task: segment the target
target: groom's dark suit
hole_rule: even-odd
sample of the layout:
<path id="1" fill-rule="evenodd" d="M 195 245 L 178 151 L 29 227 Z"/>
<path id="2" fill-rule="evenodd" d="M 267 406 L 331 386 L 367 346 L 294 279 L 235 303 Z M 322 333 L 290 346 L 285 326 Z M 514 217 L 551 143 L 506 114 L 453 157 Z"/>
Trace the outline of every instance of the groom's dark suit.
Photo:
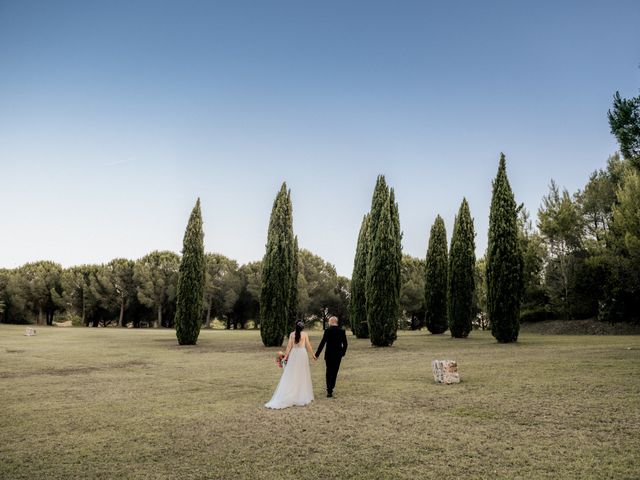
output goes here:
<path id="1" fill-rule="evenodd" d="M 341 328 L 337 326 L 329 326 L 324 332 L 323 337 L 316 353 L 316 357 L 319 357 L 326 343 L 325 357 L 326 367 L 326 374 L 327 394 L 331 396 L 335 385 L 342 357 L 346 354 L 348 344 L 345 331 Z"/>

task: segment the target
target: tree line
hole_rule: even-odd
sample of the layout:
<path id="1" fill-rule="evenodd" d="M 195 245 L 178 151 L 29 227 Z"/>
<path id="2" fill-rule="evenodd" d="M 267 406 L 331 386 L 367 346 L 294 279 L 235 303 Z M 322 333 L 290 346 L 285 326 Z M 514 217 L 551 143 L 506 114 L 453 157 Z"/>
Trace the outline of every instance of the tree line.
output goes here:
<path id="1" fill-rule="evenodd" d="M 532 321 L 550 318 L 574 319 L 597 318 L 609 322 L 640 322 L 640 96 L 626 100 L 616 93 L 608 117 L 611 132 L 619 142 L 620 152 L 609 157 L 605 167 L 592 172 L 583 188 L 571 193 L 552 181 L 537 213 L 537 221 L 534 226 L 527 211 L 522 209 L 519 216 L 519 237 L 524 256 L 525 285 L 522 321 Z"/>
<path id="2" fill-rule="evenodd" d="M 51 326 L 54 321 L 73 320 L 74 324 L 88 326 L 144 326 L 173 328 L 175 324 L 178 278 L 181 255 L 168 251 L 154 251 L 135 261 L 119 258 L 101 265 L 82 265 L 65 268 L 55 262 L 43 261 L 28 263 L 18 268 L 0 270 L 0 321 L 4 323 L 32 323 Z M 237 261 L 216 253 L 205 253 L 205 270 L 201 317 L 202 327 L 209 328 L 215 318 L 228 329 L 260 328 L 260 296 L 262 281 L 262 260 L 239 265 Z M 299 265 L 298 285 L 299 297 L 295 316 L 309 320 L 322 319 L 325 309 L 336 313 L 348 323 L 348 303 L 350 280 L 338 275 L 334 266 L 308 250 L 301 249 L 298 258 Z"/>
<path id="3" fill-rule="evenodd" d="M 354 260 L 350 308 L 352 331 L 357 338 L 369 338 L 374 346 L 389 346 L 395 341 L 397 329 L 402 327 L 416 329 L 426 326 L 432 333 L 439 334 L 449 330 L 453 337 L 463 338 L 468 336 L 479 313 L 483 308 L 491 319 L 492 333 L 499 342 L 512 342 L 517 340 L 520 322 L 520 310 L 524 287 L 524 258 L 518 235 L 517 220 L 518 208 L 506 174 L 506 158 L 501 154 L 497 175 L 493 183 L 492 201 L 489 218 L 487 260 L 480 261 L 488 267 L 481 272 L 475 254 L 475 230 L 468 201 L 463 198 L 456 216 L 450 246 L 448 250 L 444 220 L 438 215 L 430 231 L 425 261 L 402 254 L 399 216 L 393 190 L 387 186 L 384 176 L 378 177 L 373 196 L 371 210 L 362 219 Z M 485 284 L 485 289 L 477 288 Z"/>
<path id="4" fill-rule="evenodd" d="M 457 309 L 457 292 L 451 289 L 458 281 L 452 269 L 460 265 L 460 244 L 452 238 L 449 251 L 444 222 L 439 215 L 431 228 L 422 279 L 419 270 L 420 259 L 409 257 L 403 258 L 403 274 L 412 280 L 403 279 L 403 299 L 412 298 L 405 306 L 412 317 L 411 328 L 427 327 L 432 333 L 442 333 L 453 326 L 452 335 L 462 337 L 472 324 L 480 328 L 490 327 L 504 339 L 517 338 L 518 323 L 552 319 L 571 319 L 594 318 L 609 322 L 640 322 L 640 96 L 626 99 L 616 93 L 608 116 L 611 132 L 619 141 L 620 151 L 609 157 L 604 168 L 593 171 L 583 188 L 571 194 L 551 180 L 549 191 L 542 199 L 535 222 L 523 205 L 516 205 L 506 175 L 503 157 L 494 185 L 491 207 L 488 250 L 475 264 L 473 275 L 468 266 L 471 255 L 471 237 L 466 241 L 468 254 L 466 272 L 461 278 L 469 282 L 459 292 L 476 290 L 471 299 L 467 297 L 465 306 L 471 304 L 470 315 L 450 314 Z M 510 267 L 508 272 L 496 268 L 496 255 L 511 257 L 497 264 Z M 519 322 L 507 321 L 496 327 L 496 315 L 503 319 L 519 318 Z M 356 251 L 353 283 L 357 285 L 358 255 Z M 418 294 L 421 282 L 424 287 L 424 297 Z M 464 329 L 454 324 L 464 318 Z M 362 235 L 357 244 L 361 250 L 364 239 Z M 465 230 L 474 226 L 465 220 Z M 453 232 L 461 228 L 457 219 Z M 466 215 L 461 206 L 458 218 Z M 508 298 L 495 296 L 506 293 Z"/>
<path id="5" fill-rule="evenodd" d="M 609 322 L 640 322 L 640 96 L 627 99 L 616 93 L 608 117 L 611 132 L 619 141 L 620 151 L 608 159 L 606 167 L 591 174 L 585 187 L 572 194 L 551 180 L 548 194 L 543 197 L 535 225 L 525 207 L 517 204 L 506 174 L 506 158 L 501 154 L 498 171 L 494 180 L 490 212 L 487 251 L 479 260 L 475 259 L 475 234 L 468 204 L 464 198 L 456 217 L 449 249 L 444 220 L 438 215 L 431 228 L 425 261 L 405 255 L 400 262 L 401 285 L 399 302 L 395 302 L 393 292 L 388 291 L 384 301 L 391 307 L 399 305 L 398 318 L 411 320 L 397 325 L 416 329 L 425 326 L 436 335 L 449 330 L 453 337 L 465 338 L 474 327 L 489 328 L 500 343 L 517 341 L 521 322 L 554 319 L 596 318 Z M 397 261 L 390 256 L 384 267 L 385 279 L 376 284 L 371 282 L 370 273 L 375 234 L 371 212 L 363 218 L 356 248 L 352 278 L 351 315 L 353 333 L 360 338 L 370 338 L 372 322 L 370 299 L 394 283 Z M 376 185 L 372 207 L 374 211 L 378 189 Z M 387 253 L 394 252 L 390 243 L 386 248 Z"/>
<path id="6" fill-rule="evenodd" d="M 243 265 L 220 254 L 203 253 L 198 200 L 185 234 L 185 252 L 190 243 L 198 247 L 189 259 L 169 251 L 155 251 L 135 261 L 119 258 L 103 265 L 83 265 L 65 268 L 51 261 L 32 262 L 15 269 L 0 269 L 0 322 L 52 324 L 56 315 L 83 325 L 101 325 L 174 327 L 177 309 L 179 318 L 196 316 L 196 326 L 210 327 L 214 318 L 223 322 L 227 328 L 261 327 L 264 345 L 279 345 L 296 320 L 324 320 L 328 312 L 335 314 L 360 338 L 370 338 L 373 345 L 388 346 L 395 341 L 397 328 L 428 328 L 433 334 L 449 330 L 454 337 L 466 337 L 474 326 L 489 327 L 500 342 L 517 341 L 520 322 L 554 318 L 599 318 L 608 322 L 640 321 L 640 96 L 625 100 L 617 92 L 608 115 L 611 132 L 617 137 L 621 151 L 610 157 L 605 168 L 592 173 L 583 189 L 571 194 L 552 180 L 548 194 L 543 197 L 535 226 L 528 211 L 516 202 L 506 174 L 506 160 L 502 154 L 493 187 L 486 254 L 476 261 L 473 219 L 465 198 L 456 216 L 449 249 L 444 222 L 438 215 L 430 231 L 425 260 L 402 254 L 399 213 L 393 190 L 382 175 L 376 180 L 370 211 L 363 217 L 357 243 L 351 280 L 337 275 L 335 267 L 309 251 L 299 248 L 294 232 L 290 190 L 283 184 L 273 203 L 264 259 Z M 177 302 L 181 279 L 198 289 L 184 287 L 184 303 Z M 195 289 L 198 301 L 188 297 Z"/>

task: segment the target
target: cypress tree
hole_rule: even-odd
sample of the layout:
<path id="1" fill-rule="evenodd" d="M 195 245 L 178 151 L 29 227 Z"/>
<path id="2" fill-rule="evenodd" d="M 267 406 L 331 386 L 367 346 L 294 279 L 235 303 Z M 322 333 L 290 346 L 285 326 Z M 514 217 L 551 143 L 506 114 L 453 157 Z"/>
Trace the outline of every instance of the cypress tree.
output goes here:
<path id="1" fill-rule="evenodd" d="M 266 250 L 262 267 L 262 280 L 260 300 L 261 332 L 262 341 L 265 346 L 281 346 L 288 327 L 291 322 L 290 318 L 297 293 L 297 283 L 292 280 L 294 272 L 297 268 L 293 263 L 295 255 L 295 240 L 293 235 L 290 193 L 287 188 L 284 182 L 274 201 L 268 230 Z"/>
<path id="2" fill-rule="evenodd" d="M 377 288 L 373 283 L 374 277 L 374 272 L 372 269 L 372 252 L 380 222 L 380 218 L 387 203 L 389 192 L 384 175 L 378 175 L 372 198 L 371 207 L 368 217 L 368 227 L 366 239 L 367 243 L 367 253 L 365 277 L 365 300 L 367 320 L 367 328 L 370 337 L 372 324 L 379 320 L 372 315 L 372 302 L 380 300 L 377 295 L 374 301 L 373 290 Z M 370 343 L 375 344 L 372 338 Z"/>
<path id="3" fill-rule="evenodd" d="M 457 338 L 466 338 L 472 329 L 472 318 L 474 313 L 475 273 L 475 235 L 473 223 L 467 201 L 463 200 L 455 220 L 451 243 L 449 258 L 448 285 L 448 292 L 447 296 L 449 327 L 451 336 Z"/>
<path id="4" fill-rule="evenodd" d="M 299 249 L 297 235 L 294 238 L 291 261 L 291 267 L 292 269 L 290 277 L 291 286 L 290 287 L 290 311 L 288 316 L 289 320 L 288 331 L 293 331 L 295 328 L 295 324 L 297 319 L 298 297 L 298 285 L 297 281 L 298 275 L 298 259 Z"/>
<path id="5" fill-rule="evenodd" d="M 447 303 L 447 289 L 448 267 L 447 249 L 446 228 L 443 220 L 439 214 L 431 228 L 426 258 L 425 275 L 425 297 L 426 327 L 433 334 L 442 334 L 448 329 Z"/>
<path id="6" fill-rule="evenodd" d="M 205 260 L 202 221 L 200 205 L 199 197 L 191 213 L 185 233 L 183 243 L 182 257 L 179 268 L 177 288 L 177 298 L 175 322 L 176 326 L 176 336 L 180 345 L 195 345 L 199 335 L 202 317 L 205 273 Z"/>
<path id="7" fill-rule="evenodd" d="M 487 306 L 488 314 L 491 324 L 492 335 L 501 343 L 517 342 L 519 330 L 519 317 L 523 288 L 523 259 L 520 244 L 518 240 L 518 232 L 517 219 L 518 209 L 507 177 L 505 156 L 501 153 L 497 175 L 493 183 L 493 189 L 489 221 L 487 259 Z"/>
<path id="8" fill-rule="evenodd" d="M 354 335 L 358 338 L 368 338 L 369 334 L 366 310 L 366 299 L 365 295 L 366 283 L 366 271 L 368 252 L 368 245 L 369 215 L 367 214 L 363 218 L 358 238 L 351 284 L 350 313 L 351 326 Z"/>
<path id="9" fill-rule="evenodd" d="M 369 215 L 369 238 L 370 246 L 376 236 L 380 221 L 380 217 L 389 197 L 389 189 L 386 183 L 385 177 L 382 175 L 378 175 L 373 195 L 371 207 Z M 370 256 L 371 252 L 370 250 L 367 255 Z"/>
<path id="10" fill-rule="evenodd" d="M 289 330 L 285 330 L 285 334 L 294 330 L 297 316 L 298 302 L 298 269 L 299 265 L 298 261 L 299 249 L 297 236 L 294 235 L 293 226 L 293 212 L 290 189 L 286 198 L 286 210 L 287 214 L 286 221 L 286 234 L 289 258 L 290 271 L 288 280 L 289 288 L 289 297 L 288 301 L 289 307 L 289 313 L 287 317 Z"/>
<path id="11" fill-rule="evenodd" d="M 379 175 L 374 193 L 369 220 L 369 243 L 366 273 L 366 304 L 367 318 L 371 343 L 375 346 L 391 346 L 395 340 L 397 333 L 397 319 L 399 308 L 399 294 L 401 250 L 399 246 L 400 239 L 399 224 L 399 218 L 395 201 L 386 184 L 384 177 Z"/>
<path id="12" fill-rule="evenodd" d="M 401 313 L 400 296 L 402 281 L 402 248 L 401 244 L 402 234 L 400 226 L 399 212 L 398 205 L 395 200 L 394 188 L 390 188 L 390 211 L 393 229 L 395 260 L 391 267 L 391 278 L 393 279 L 395 288 L 394 293 L 395 297 L 393 300 L 397 306 L 396 325 L 393 334 L 393 339 L 397 339 L 397 318 L 399 318 Z"/>

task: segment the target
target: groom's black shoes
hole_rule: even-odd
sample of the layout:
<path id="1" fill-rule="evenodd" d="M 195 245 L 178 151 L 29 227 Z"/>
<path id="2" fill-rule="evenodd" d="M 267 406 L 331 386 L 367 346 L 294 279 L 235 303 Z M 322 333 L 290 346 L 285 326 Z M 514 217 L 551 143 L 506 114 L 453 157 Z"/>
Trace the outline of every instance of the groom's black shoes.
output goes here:
<path id="1" fill-rule="evenodd" d="M 327 398 L 332 398 L 333 396 L 332 392 L 328 392 L 327 394 Z"/>

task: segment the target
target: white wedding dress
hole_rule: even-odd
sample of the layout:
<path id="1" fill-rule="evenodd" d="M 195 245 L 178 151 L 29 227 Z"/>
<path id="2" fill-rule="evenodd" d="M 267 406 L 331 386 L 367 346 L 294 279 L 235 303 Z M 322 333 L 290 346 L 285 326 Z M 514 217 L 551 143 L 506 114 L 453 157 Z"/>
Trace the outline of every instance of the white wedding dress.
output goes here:
<path id="1" fill-rule="evenodd" d="M 281 409 L 293 406 L 303 406 L 311 403 L 314 399 L 311 377 L 310 373 L 309 358 L 305 346 L 308 339 L 304 337 L 298 344 L 294 344 L 290 351 L 288 359 L 278 385 L 272 398 L 265 406 L 272 409 Z"/>

